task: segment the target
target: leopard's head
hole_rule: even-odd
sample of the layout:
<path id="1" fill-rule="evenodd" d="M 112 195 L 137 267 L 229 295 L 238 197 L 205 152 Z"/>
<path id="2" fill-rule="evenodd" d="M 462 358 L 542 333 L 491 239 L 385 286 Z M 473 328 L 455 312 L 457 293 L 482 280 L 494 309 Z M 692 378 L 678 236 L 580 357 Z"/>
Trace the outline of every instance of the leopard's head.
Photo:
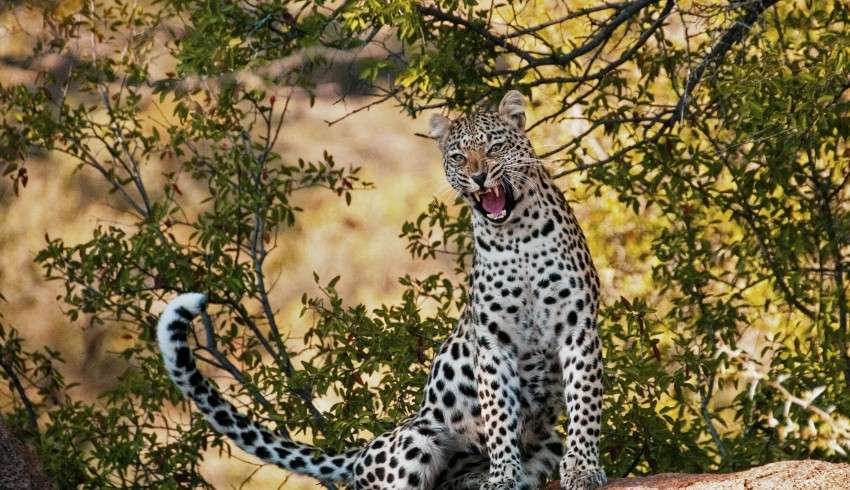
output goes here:
<path id="1" fill-rule="evenodd" d="M 529 173 L 536 161 L 531 145 L 525 132 L 525 99 L 518 91 L 510 91 L 502 98 L 497 112 L 478 112 L 452 120 L 442 115 L 434 115 L 430 121 L 430 136 L 438 141 L 443 157 L 444 168 L 448 182 L 471 206 L 491 223 L 503 223 L 509 218 L 517 203 L 521 201 L 530 190 Z"/>

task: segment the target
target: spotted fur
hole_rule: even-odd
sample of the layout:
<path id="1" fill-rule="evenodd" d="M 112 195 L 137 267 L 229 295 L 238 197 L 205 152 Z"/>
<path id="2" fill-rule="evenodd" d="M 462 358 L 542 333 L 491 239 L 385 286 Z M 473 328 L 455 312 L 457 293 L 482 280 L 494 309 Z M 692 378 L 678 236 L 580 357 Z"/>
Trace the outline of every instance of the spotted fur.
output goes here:
<path id="1" fill-rule="evenodd" d="M 480 112 L 453 120 L 437 115 L 431 122 L 431 134 L 439 143 L 449 184 L 476 209 L 472 218 L 475 249 L 467 308 L 434 359 L 419 411 L 394 430 L 378 436 L 366 446 L 333 456 L 273 433 L 236 411 L 197 370 L 185 334 L 191 319 L 206 307 L 203 295 L 184 294 L 168 305 L 157 330 L 167 370 L 183 393 L 193 399 L 212 427 L 258 458 L 327 482 L 343 482 L 358 490 L 535 490 L 560 468 L 562 490 L 595 489 L 607 480 L 598 460 L 602 399 L 602 360 L 596 325 L 599 283 L 582 231 L 564 197 L 534 154 L 524 130 L 525 119 L 522 95 L 509 91 L 497 112 Z M 503 206 L 499 213 L 484 210 L 481 199 L 498 187 Z M 566 448 L 554 428 L 565 407 L 568 415 Z"/>

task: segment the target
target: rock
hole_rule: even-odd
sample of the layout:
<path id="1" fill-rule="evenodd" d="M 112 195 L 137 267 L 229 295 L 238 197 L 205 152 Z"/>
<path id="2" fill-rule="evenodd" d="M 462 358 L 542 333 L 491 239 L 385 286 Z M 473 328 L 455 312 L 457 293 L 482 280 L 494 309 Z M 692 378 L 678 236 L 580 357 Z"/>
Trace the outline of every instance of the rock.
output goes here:
<path id="1" fill-rule="evenodd" d="M 777 462 L 735 473 L 721 474 L 688 474 L 668 473 L 642 477 L 614 479 L 602 489 L 607 490 L 658 490 L 677 489 L 700 490 L 795 490 L 803 489 L 810 490 L 831 490 L 850 489 L 850 464 L 840 464 L 811 460 Z M 545 490 L 559 490 L 558 482 L 551 482 Z"/>
<path id="2" fill-rule="evenodd" d="M 0 489 L 9 490 L 52 490 L 56 488 L 43 473 L 40 462 L 30 449 L 16 438 L 3 424 L 0 419 Z"/>

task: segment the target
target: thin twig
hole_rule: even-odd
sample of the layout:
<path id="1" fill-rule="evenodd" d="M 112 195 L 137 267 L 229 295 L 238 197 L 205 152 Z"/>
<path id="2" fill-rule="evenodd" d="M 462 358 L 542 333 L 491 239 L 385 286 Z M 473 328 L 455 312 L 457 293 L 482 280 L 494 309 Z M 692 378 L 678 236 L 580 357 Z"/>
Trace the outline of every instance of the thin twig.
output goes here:
<path id="1" fill-rule="evenodd" d="M 555 25 L 560 24 L 566 21 L 590 15 L 590 14 L 606 10 L 619 10 L 625 7 L 629 3 L 603 3 L 603 4 L 574 11 L 549 21 L 525 28 L 516 30 L 504 36 L 509 39 L 533 33 Z"/>
<path id="2" fill-rule="evenodd" d="M 218 348 L 212 320 L 206 311 L 202 311 L 201 316 L 206 336 L 206 343 L 204 347 L 228 373 L 248 390 L 254 400 L 258 403 L 263 406 L 268 413 L 276 413 L 274 408 L 262 395 L 254 384 L 249 382 L 241 372 Z M 286 428 L 282 426 L 278 428 L 285 437 L 290 437 Z"/>
<path id="3" fill-rule="evenodd" d="M 383 96 L 371 102 L 351 111 L 346 112 L 344 115 L 332 120 L 326 120 L 324 121 L 329 127 L 349 117 L 362 111 L 367 110 L 388 100 L 398 94 L 404 88 L 399 86 L 393 89 Z"/>

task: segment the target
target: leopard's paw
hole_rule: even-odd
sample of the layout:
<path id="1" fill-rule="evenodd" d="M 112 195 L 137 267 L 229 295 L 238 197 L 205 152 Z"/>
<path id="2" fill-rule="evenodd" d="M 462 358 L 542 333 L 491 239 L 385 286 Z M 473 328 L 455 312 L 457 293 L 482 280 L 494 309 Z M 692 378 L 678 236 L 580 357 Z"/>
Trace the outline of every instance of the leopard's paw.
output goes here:
<path id="1" fill-rule="evenodd" d="M 482 473 L 471 473 L 459 476 L 448 481 L 437 487 L 437 490 L 481 490 L 482 485 L 486 484 L 488 476 L 486 472 Z"/>
<path id="2" fill-rule="evenodd" d="M 506 481 L 493 482 L 489 481 L 481 485 L 480 490 L 520 490 L 519 484 L 514 480 Z"/>
<path id="3" fill-rule="evenodd" d="M 562 470 L 560 486 L 561 490 L 594 490 L 606 484 L 607 480 L 606 474 L 602 468 L 591 468 L 581 469 L 573 468 L 575 469 Z"/>

